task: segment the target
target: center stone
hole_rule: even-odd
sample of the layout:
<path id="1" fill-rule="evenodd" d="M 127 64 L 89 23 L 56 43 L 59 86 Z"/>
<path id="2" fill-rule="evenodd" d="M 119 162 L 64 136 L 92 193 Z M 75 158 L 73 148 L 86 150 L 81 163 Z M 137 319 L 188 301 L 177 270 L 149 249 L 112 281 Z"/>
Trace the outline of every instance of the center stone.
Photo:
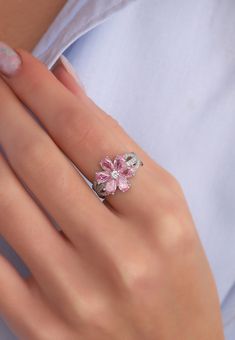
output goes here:
<path id="1" fill-rule="evenodd" d="M 117 179 L 119 175 L 118 171 L 117 170 L 113 170 L 115 171 L 112 171 L 111 175 L 113 179 Z"/>

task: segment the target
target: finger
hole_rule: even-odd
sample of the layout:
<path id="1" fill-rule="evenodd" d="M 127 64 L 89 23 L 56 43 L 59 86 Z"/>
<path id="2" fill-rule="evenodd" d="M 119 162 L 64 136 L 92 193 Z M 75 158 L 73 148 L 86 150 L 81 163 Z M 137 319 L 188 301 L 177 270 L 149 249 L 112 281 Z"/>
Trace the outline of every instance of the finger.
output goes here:
<path id="1" fill-rule="evenodd" d="M 0 255 L 0 313 L 6 321 L 12 330 L 14 330 L 18 336 L 23 339 L 44 339 L 49 337 L 51 339 L 61 339 L 58 337 L 52 337 L 58 334 L 66 328 L 62 321 L 50 308 L 43 297 L 30 288 L 28 284 L 2 255 Z"/>
<path id="2" fill-rule="evenodd" d="M 80 301 L 90 286 L 90 291 L 96 291 L 100 282 L 108 281 L 104 284 L 107 288 L 113 281 L 109 274 L 109 278 L 100 276 L 99 269 L 94 270 L 83 257 L 78 255 L 77 250 L 56 231 L 50 224 L 42 212 L 24 189 L 11 171 L 3 157 L 1 155 L 0 160 L 0 233 L 20 256 L 31 271 L 41 288 L 46 297 L 54 307 L 60 309 L 61 304 L 72 305 L 76 308 L 80 306 L 73 303 L 75 298 Z M 94 254 L 88 241 L 84 247 L 89 258 L 94 263 L 92 254 Z M 71 309 L 64 311 L 63 315 L 66 315 L 67 320 L 72 320 Z M 105 265 L 105 258 L 101 266 Z"/>
<path id="3" fill-rule="evenodd" d="M 59 59 L 55 66 L 53 67 L 52 71 L 56 78 L 71 92 L 75 95 L 79 96 L 83 90 L 85 93 L 85 89 L 78 76 L 67 59 L 67 58 L 62 55 Z"/>
<path id="4" fill-rule="evenodd" d="M 33 274 L 46 294 L 54 301 L 58 300 L 58 290 L 63 291 L 64 285 L 72 280 L 71 276 L 76 275 L 81 278 L 83 275 L 81 260 L 74 255 L 74 249 L 71 244 L 66 241 L 60 235 L 52 226 L 49 221 L 25 190 L 9 167 L 2 155 L 0 157 L 0 233 L 21 257 Z M 68 269 L 68 264 L 74 268 L 71 273 Z"/>
<path id="5" fill-rule="evenodd" d="M 0 234 L 10 243 L 30 268 L 33 272 L 37 268 L 46 265 L 49 261 L 47 258 L 47 253 L 51 248 L 52 243 L 56 253 L 63 251 L 64 245 L 62 239 L 58 233 L 49 222 L 46 217 L 32 199 L 26 192 L 8 165 L 2 154 L 0 154 Z"/>
<path id="6" fill-rule="evenodd" d="M 64 316 L 65 315 L 64 311 L 65 307 L 62 311 L 61 306 L 62 297 L 57 306 L 52 305 L 50 300 L 45 296 L 38 283 L 32 275 L 25 280 L 32 296 L 33 296 L 34 302 L 35 307 L 37 307 L 36 313 L 32 312 L 32 317 L 34 321 L 33 328 L 32 333 L 35 332 L 35 338 L 40 339 L 56 339 L 61 340 L 74 338 L 74 330 L 70 327 L 69 323 Z M 32 327 L 28 327 L 28 325 L 24 328 L 29 331 Z M 29 337 L 29 340 L 34 339 L 34 337 Z M 63 305 L 66 306 L 66 304 Z"/>
<path id="7" fill-rule="evenodd" d="M 31 300 L 28 288 L 23 279 L 17 272 L 11 264 L 4 258 L 2 254 L 0 254 L 0 313 L 9 319 L 12 319 L 13 314 L 20 316 L 25 308 L 22 302 L 25 301 L 26 303 Z"/>
<path id="8" fill-rule="evenodd" d="M 75 245 L 81 255 L 81 261 L 91 264 L 88 268 L 96 268 L 95 273 L 90 275 L 100 276 L 100 272 L 105 274 L 98 281 L 106 281 L 105 285 L 115 284 L 115 276 L 119 275 L 116 267 L 110 265 L 114 258 L 109 255 L 116 249 L 122 249 L 123 239 L 129 235 L 124 224 L 121 231 L 120 218 L 107 209 L 88 188 L 91 198 L 87 198 L 82 186 L 73 179 L 69 162 L 64 165 L 64 156 L 61 161 L 56 145 L 51 146 L 49 137 L 34 121 L 21 106 L 11 92 L 9 88 L 4 84 L 0 93 L 2 96 L 0 121 L 0 139 L 12 167 L 43 206 L 59 224 L 71 241 Z M 67 292 L 67 300 L 72 301 L 74 290 L 78 293 L 78 287 L 70 288 L 78 280 L 72 276 L 77 275 L 80 279 L 85 276 L 81 272 L 76 273 L 85 266 L 76 261 L 77 256 L 72 256 L 65 262 L 65 251 L 57 250 L 54 246 L 55 257 L 49 257 L 48 266 L 44 266 L 39 255 L 37 266 L 46 270 L 45 277 L 49 280 L 43 284 L 49 287 L 58 287 L 57 291 L 50 291 L 51 298 L 58 303 L 58 291 Z M 13 248 L 20 250 L 17 246 L 26 249 L 27 245 L 22 246 L 20 242 L 22 235 L 9 242 L 14 244 Z M 11 229 L 6 228 L 5 237 L 7 232 L 13 234 L 13 225 L 17 225 L 19 232 L 22 228 L 22 224 L 15 224 L 23 219 L 16 217 Z M 26 238 L 30 233 L 31 224 L 26 212 L 24 218 L 24 223 L 29 225 L 25 232 Z M 52 252 L 43 246 L 42 250 L 45 257 Z M 66 268 L 66 263 L 73 267 L 68 274 Z M 22 206 L 13 201 L 13 207 L 18 205 L 21 214 Z M 17 198 L 17 202 L 22 202 L 22 199 Z M 107 272 L 104 268 L 112 268 Z M 37 228 L 43 229 L 37 223 Z M 87 285 L 87 280 L 85 280 L 85 290 Z M 49 239 L 50 247 L 53 243 Z M 63 266 L 57 264 L 63 262 Z M 98 282 L 93 279 L 91 282 Z M 53 285 L 49 284 L 53 280 Z"/>
<path id="9" fill-rule="evenodd" d="M 138 176 L 132 179 L 133 184 L 132 189 L 125 193 L 125 198 L 119 193 L 113 197 L 109 198 L 110 203 L 120 212 L 128 214 L 136 215 L 136 209 L 144 210 L 143 201 L 148 202 L 148 193 L 152 191 L 152 182 L 155 181 L 159 187 L 159 192 L 166 189 L 162 184 L 162 180 L 166 180 L 166 172 L 154 163 L 124 132 L 111 118 L 94 105 L 88 97 L 83 93 L 76 97 L 57 81 L 53 75 L 38 61 L 26 52 L 18 49 L 22 59 L 22 65 L 14 76 L 6 79 L 7 83 L 19 97 L 39 118 L 55 141 L 88 179 L 94 181 L 94 173 L 98 166 L 100 160 L 106 155 L 113 157 L 117 154 L 132 151 L 136 152 L 145 164 L 144 169 L 140 169 Z M 155 177 L 155 169 L 158 173 Z"/>
<path id="10" fill-rule="evenodd" d="M 41 282 L 44 278 L 46 286 L 55 268 L 60 268 L 71 247 L 71 243 L 65 241 L 51 224 L 41 210 L 35 203 L 25 190 L 14 174 L 1 154 L 0 155 L 0 233 L 22 258 L 36 278 Z"/>
<path id="11" fill-rule="evenodd" d="M 14 95 L 7 85 L 1 80 L 1 90 L 0 95 L 1 99 L 0 112 L 0 141 L 12 167 L 17 174 L 26 184 L 31 191 L 36 197 L 44 208 L 55 220 L 73 243 L 78 244 L 82 232 L 88 229 L 91 231 L 94 225 L 103 225 L 103 219 L 112 220 L 112 214 L 97 198 L 72 164 L 64 155 L 48 135 L 33 119 Z M 97 216 L 100 216 L 100 222 L 97 224 Z"/>

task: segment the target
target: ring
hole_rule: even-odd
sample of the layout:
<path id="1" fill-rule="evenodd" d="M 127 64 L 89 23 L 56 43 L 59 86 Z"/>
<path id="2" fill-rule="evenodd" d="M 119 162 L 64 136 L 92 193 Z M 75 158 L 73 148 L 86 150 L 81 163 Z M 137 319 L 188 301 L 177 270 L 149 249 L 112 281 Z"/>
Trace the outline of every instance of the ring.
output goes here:
<path id="1" fill-rule="evenodd" d="M 96 172 L 94 181 L 92 187 L 97 194 L 100 198 L 104 198 L 109 195 L 114 195 L 114 194 L 118 188 L 121 192 L 125 192 L 130 189 L 131 185 L 129 179 L 135 175 L 137 170 L 139 166 L 143 166 L 143 163 L 137 156 L 134 152 L 131 152 L 116 156 L 113 161 L 107 156 L 99 162 L 102 169 L 102 171 Z"/>

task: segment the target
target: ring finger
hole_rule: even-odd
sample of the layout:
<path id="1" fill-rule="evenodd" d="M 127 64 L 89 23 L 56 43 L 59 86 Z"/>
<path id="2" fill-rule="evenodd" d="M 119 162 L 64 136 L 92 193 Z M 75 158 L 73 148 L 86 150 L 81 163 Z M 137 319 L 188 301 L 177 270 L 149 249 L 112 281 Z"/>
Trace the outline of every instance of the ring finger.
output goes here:
<path id="1" fill-rule="evenodd" d="M 127 135 L 116 122 L 96 106 L 82 91 L 77 98 L 61 85 L 55 78 L 40 62 L 24 51 L 19 51 L 22 59 L 22 65 L 16 74 L 6 79 L 8 84 L 22 101 L 35 113 L 47 130 L 57 144 L 74 163 L 79 169 L 90 181 L 94 181 L 94 174 L 99 165 L 99 161 L 106 155 L 113 157 L 117 154 L 135 151 L 145 164 L 144 170 L 139 172 L 138 179 L 133 178 L 132 181 L 135 182 L 132 189 L 125 193 L 125 198 L 118 192 L 114 197 L 108 196 L 109 203 L 119 212 L 123 214 L 134 215 L 138 209 L 144 210 L 143 201 L 148 202 L 148 192 L 152 190 L 152 180 L 157 181 L 159 188 L 158 193 L 160 194 L 165 191 L 165 181 L 169 179 L 165 170 L 155 164 Z M 52 100 L 56 97 L 56 101 Z"/>

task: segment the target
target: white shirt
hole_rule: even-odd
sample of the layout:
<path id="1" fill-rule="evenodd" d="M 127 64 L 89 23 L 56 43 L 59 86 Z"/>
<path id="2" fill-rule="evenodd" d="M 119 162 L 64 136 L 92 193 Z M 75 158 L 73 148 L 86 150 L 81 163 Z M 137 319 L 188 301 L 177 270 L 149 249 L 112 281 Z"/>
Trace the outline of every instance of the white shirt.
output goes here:
<path id="1" fill-rule="evenodd" d="M 183 188 L 214 275 L 219 293 L 227 340 L 235 340 L 235 153 L 233 145 L 235 139 L 235 9 L 233 0 L 220 1 L 214 0 L 182 0 L 174 1 L 140 0 L 136 1 L 100 0 L 69 0 L 32 53 L 51 67 L 63 52 L 73 65 L 85 86 L 87 92 L 99 106 L 116 118 L 132 137 L 161 165 L 177 177 Z M 9 247 L 2 240 L 0 246 L 23 273 L 24 267 Z M 0 328 L 0 338 L 4 340 L 15 339 L 1 322 Z"/>

